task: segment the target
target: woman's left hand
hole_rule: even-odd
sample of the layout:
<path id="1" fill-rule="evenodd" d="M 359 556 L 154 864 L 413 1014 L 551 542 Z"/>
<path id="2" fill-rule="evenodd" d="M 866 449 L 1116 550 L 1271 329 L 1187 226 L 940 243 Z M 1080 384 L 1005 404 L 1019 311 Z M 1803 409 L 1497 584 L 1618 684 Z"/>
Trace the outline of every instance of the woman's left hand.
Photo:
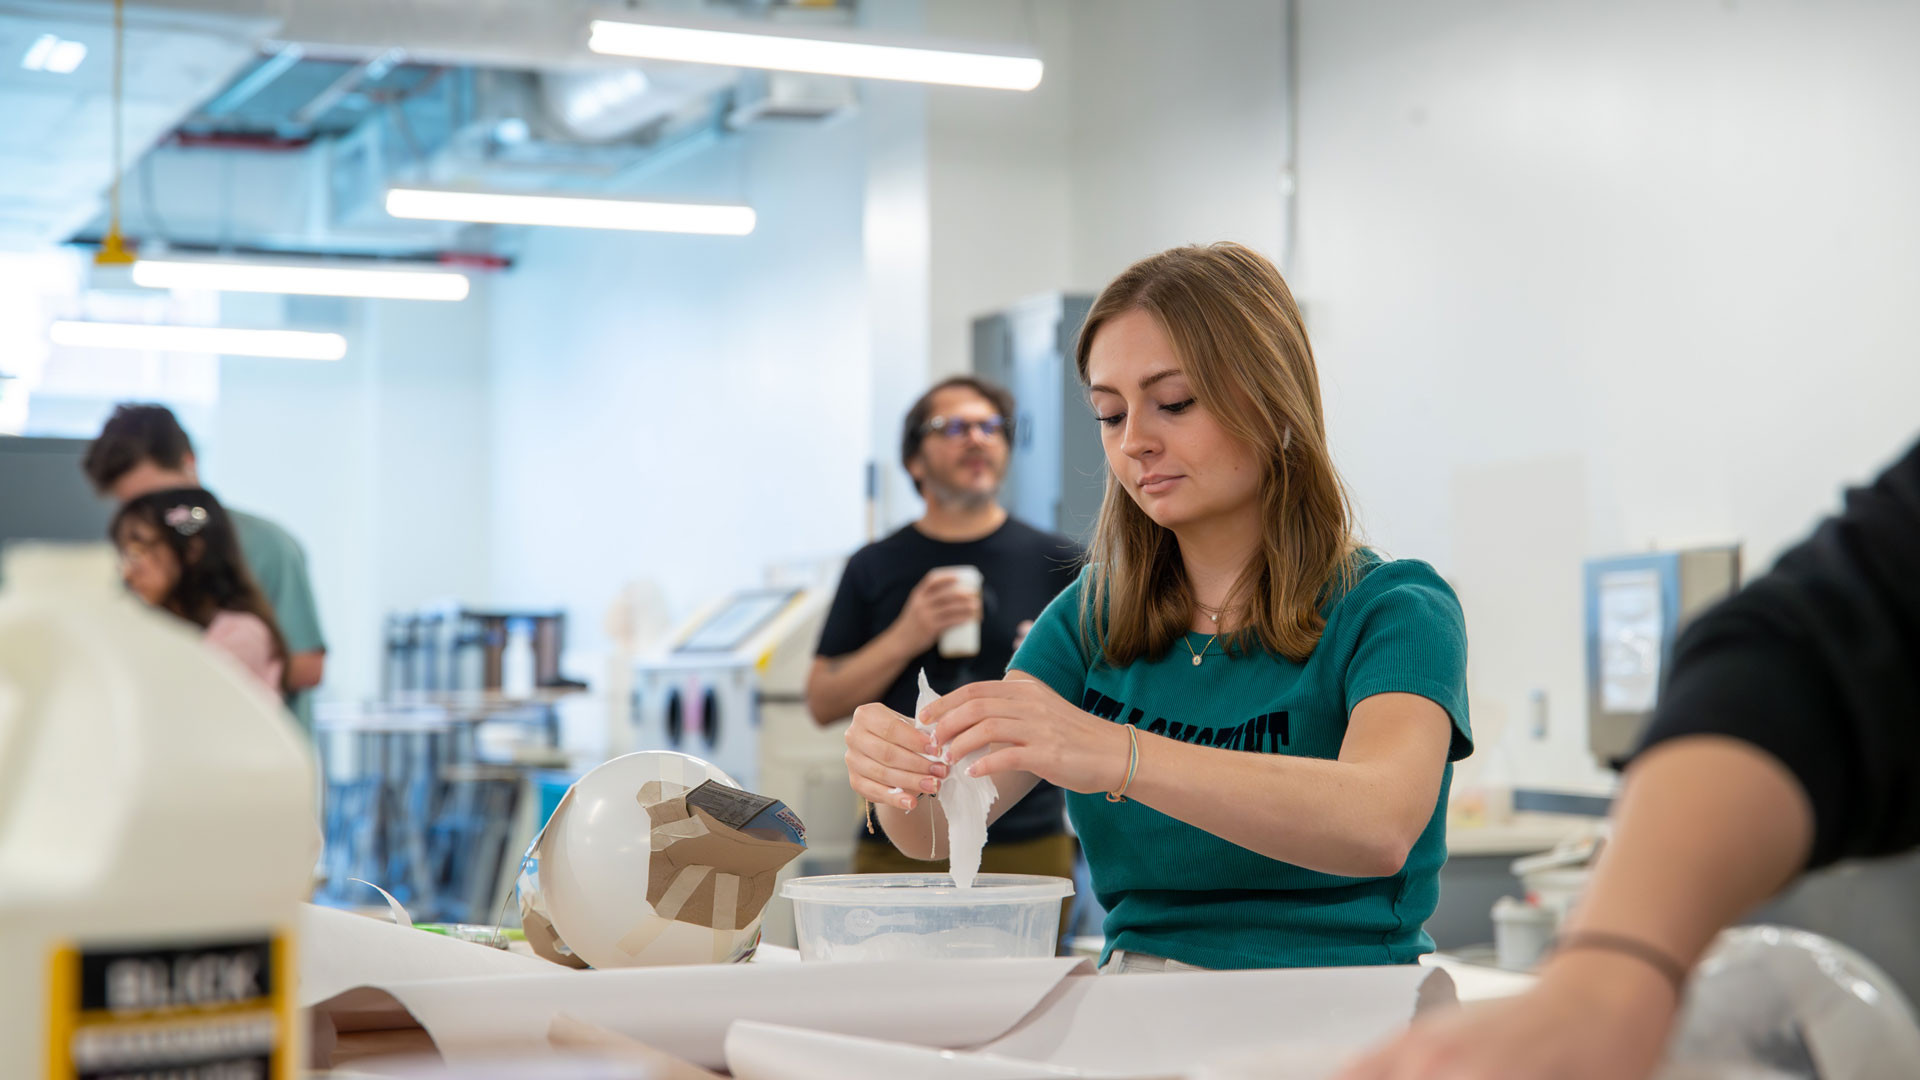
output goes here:
<path id="1" fill-rule="evenodd" d="M 1117 790 L 1125 780 L 1130 754 L 1129 740 L 1122 726 L 1077 709 L 1044 684 L 1027 677 L 969 684 L 929 705 L 921 722 L 936 724 L 935 741 L 950 750 L 950 759 L 957 762 L 980 747 L 995 746 L 971 768 L 974 775 L 986 776 L 1023 770 L 1066 790 L 1083 793 Z"/>

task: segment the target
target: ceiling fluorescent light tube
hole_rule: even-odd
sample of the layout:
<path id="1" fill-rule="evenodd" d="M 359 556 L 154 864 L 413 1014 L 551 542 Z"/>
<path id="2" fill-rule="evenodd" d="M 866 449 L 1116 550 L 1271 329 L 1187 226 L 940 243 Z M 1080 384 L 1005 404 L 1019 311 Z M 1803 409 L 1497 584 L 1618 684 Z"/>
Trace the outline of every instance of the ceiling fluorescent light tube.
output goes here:
<path id="1" fill-rule="evenodd" d="M 712 235 L 748 235 L 757 222 L 754 209 L 742 206 L 663 203 L 613 199 L 511 194 L 408 188 L 389 189 L 385 208 L 393 217 L 513 225 L 549 226 L 690 233 Z"/>
<path id="2" fill-rule="evenodd" d="M 785 33 L 750 32 L 598 20 L 591 22 L 590 50 L 601 54 L 804 73 L 1022 91 L 1032 90 L 1042 81 L 1043 63 L 1037 58 L 797 36 Z"/>
<path id="3" fill-rule="evenodd" d="M 340 334 L 299 331 L 72 321 L 53 322 L 48 337 L 54 344 L 68 347 L 218 354 L 274 358 L 334 361 L 345 356 L 347 342 Z"/>
<path id="4" fill-rule="evenodd" d="M 465 274 L 446 270 L 377 268 L 318 264 L 142 259 L 133 264 L 132 283 L 147 288 L 180 289 L 438 301 L 461 301 L 470 294 L 470 281 Z"/>
<path id="5" fill-rule="evenodd" d="M 55 46 L 47 57 L 44 66 L 46 71 L 58 74 L 72 74 L 86 58 L 88 50 L 83 42 L 68 40 L 62 40 Z"/>
<path id="6" fill-rule="evenodd" d="M 23 57 L 20 65 L 23 69 L 31 71 L 41 71 L 45 69 L 49 59 L 61 43 L 61 39 L 55 34 L 42 34 L 33 43 Z"/>

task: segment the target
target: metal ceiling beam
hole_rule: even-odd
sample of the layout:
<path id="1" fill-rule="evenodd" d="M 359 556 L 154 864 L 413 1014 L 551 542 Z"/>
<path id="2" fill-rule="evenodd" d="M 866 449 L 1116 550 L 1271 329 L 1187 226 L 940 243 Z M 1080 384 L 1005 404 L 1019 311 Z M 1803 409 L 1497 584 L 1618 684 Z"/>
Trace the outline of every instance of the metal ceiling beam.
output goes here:
<path id="1" fill-rule="evenodd" d="M 376 56 L 366 60 L 344 73 L 312 99 L 295 114 L 295 122 L 302 127 L 310 127 L 363 83 L 379 81 L 407 56 L 406 52 L 398 47 L 390 47 Z M 298 45 L 289 47 L 297 50 Z"/>
<path id="2" fill-rule="evenodd" d="M 210 117 L 220 117 L 231 113 L 250 100 L 298 63 L 305 56 L 299 45 L 287 45 L 280 48 L 250 73 L 232 85 L 203 109 L 203 114 Z"/>
<path id="3" fill-rule="evenodd" d="M 442 0 L 332 0 L 295 5 L 275 36 L 277 41 L 300 45 L 311 59 L 361 61 L 375 59 L 393 47 L 404 49 L 410 62 L 442 66 L 466 66 L 520 70 L 586 67 L 631 66 L 631 62 L 596 55 L 586 48 L 588 17 L 600 5 L 580 0 L 461 0 L 455 5 Z"/>

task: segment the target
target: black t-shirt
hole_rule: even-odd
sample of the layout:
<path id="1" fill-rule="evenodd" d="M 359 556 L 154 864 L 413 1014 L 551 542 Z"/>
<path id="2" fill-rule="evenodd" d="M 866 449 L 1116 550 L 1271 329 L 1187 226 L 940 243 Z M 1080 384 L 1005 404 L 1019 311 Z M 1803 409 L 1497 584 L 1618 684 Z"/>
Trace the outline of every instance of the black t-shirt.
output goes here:
<path id="1" fill-rule="evenodd" d="M 1771 753 L 1796 775 L 1810 798 L 1817 827 L 1809 866 L 1818 867 L 1845 857 L 1890 854 L 1920 846 L 1920 668 L 1920 444 L 1869 486 L 1848 493 L 1843 513 L 1822 523 L 1808 540 L 1784 553 L 1771 571 L 1696 620 L 1676 643 L 1673 665 L 1643 747 L 1686 735 L 1713 734 L 1737 737 Z"/>
<path id="2" fill-rule="evenodd" d="M 898 619 L 913 588 L 934 568 L 962 565 L 979 567 L 984 579 L 980 653 L 972 658 L 945 658 L 934 648 L 909 662 L 880 701 L 903 715 L 913 716 L 917 695 L 917 674 L 923 667 L 935 692 L 946 694 L 968 683 L 1003 678 L 1012 657 L 1017 624 L 1035 618 L 1078 574 L 1081 550 L 1067 538 L 1040 531 L 1010 518 L 998 529 L 980 540 L 956 543 L 933 540 L 911 525 L 856 552 L 848 562 L 824 626 L 817 652 L 822 658 L 844 656 L 864 647 Z M 989 828 L 988 843 L 1028 840 L 1064 831 L 1064 797 L 1060 790 L 1042 781 L 1024 800 L 1009 809 Z"/>

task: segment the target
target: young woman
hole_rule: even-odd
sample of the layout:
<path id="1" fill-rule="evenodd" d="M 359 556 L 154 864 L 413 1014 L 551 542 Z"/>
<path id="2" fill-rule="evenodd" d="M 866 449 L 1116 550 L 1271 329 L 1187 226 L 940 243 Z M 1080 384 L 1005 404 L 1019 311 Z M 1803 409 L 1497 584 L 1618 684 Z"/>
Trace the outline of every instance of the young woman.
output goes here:
<path id="1" fill-rule="evenodd" d="M 1107 971 L 1407 963 L 1433 948 L 1422 926 L 1437 902 L 1450 763 L 1469 754 L 1463 617 L 1453 592 L 1426 563 L 1384 560 L 1355 541 L 1348 503 L 1329 456 L 1313 357 L 1292 295 L 1270 262 L 1239 244 L 1173 249 L 1132 266 L 1101 293 L 1080 336 L 1076 357 L 1110 469 L 1088 568 L 1038 619 L 1002 681 L 975 684 L 940 699 L 922 719 L 938 724 L 930 739 L 882 705 L 860 708 L 847 735 L 849 776 L 903 852 L 927 858 L 938 804 L 914 807 L 948 770 L 920 753 L 944 745 L 951 761 L 990 746 L 973 771 L 995 778 L 1004 807 L 1040 778 L 1064 788 L 1106 916 Z"/>
<path id="2" fill-rule="evenodd" d="M 206 643 L 230 655 L 276 694 L 284 695 L 287 651 L 266 598 L 246 566 L 232 521 L 210 491 L 192 488 L 159 491 L 127 501 L 110 524 L 110 535 L 120 554 L 123 578 L 130 589 L 147 602 L 203 628 Z"/>

